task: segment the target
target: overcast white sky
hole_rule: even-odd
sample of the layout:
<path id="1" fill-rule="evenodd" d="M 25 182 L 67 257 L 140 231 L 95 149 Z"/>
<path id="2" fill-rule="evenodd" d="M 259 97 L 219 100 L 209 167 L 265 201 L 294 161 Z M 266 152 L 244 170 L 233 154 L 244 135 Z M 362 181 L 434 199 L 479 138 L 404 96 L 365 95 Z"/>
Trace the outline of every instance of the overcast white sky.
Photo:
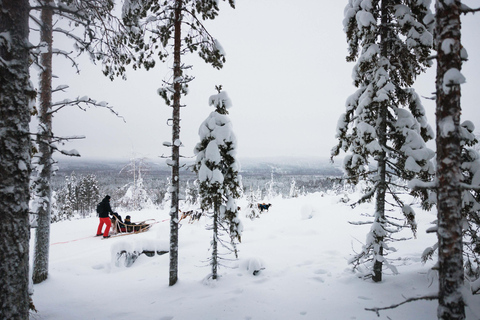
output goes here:
<path id="1" fill-rule="evenodd" d="M 195 144 L 199 141 L 198 130 L 201 123 L 213 109 L 207 105 L 209 95 L 216 94 L 214 86 L 221 83 L 233 102 L 230 115 L 238 141 L 240 158 L 253 157 L 306 156 L 327 158 L 336 142 L 334 137 L 337 120 L 345 110 L 345 101 L 355 90 L 352 84 L 351 73 L 354 63 L 346 63 L 347 47 L 342 22 L 346 0 L 329 1 L 307 0 L 292 1 L 280 0 L 238 0 L 236 9 L 223 5 L 219 17 L 208 24 L 210 33 L 219 40 L 227 54 L 227 62 L 222 70 L 215 70 L 193 55 L 186 58 L 194 66 L 191 74 L 196 78 L 190 85 L 190 94 L 181 101 L 187 106 L 181 110 L 181 140 L 185 146 L 182 150 L 183 155 L 192 157 Z M 95 68 L 83 58 L 81 74 L 77 76 L 66 61 L 55 61 L 54 73 L 60 77 L 53 85 L 67 84 L 71 87 L 68 93 L 70 97 L 87 96 L 100 101 L 106 100 L 126 119 L 126 123 L 104 109 L 90 109 L 86 112 L 75 109 L 57 114 L 54 119 L 54 133 L 61 136 L 85 135 L 86 139 L 67 143 L 63 149 L 77 149 L 84 158 L 130 158 L 134 152 L 139 157 L 158 158 L 161 154 L 170 155 L 170 150 L 161 144 L 171 140 L 171 128 L 166 123 L 171 116 L 171 110 L 156 93 L 168 71 L 166 64 L 149 71 L 133 71 L 128 73 L 128 82 L 118 79 L 113 82 L 104 77 L 99 68 Z M 468 82 L 462 86 L 463 119 L 472 120 L 480 132 L 480 114 L 478 106 L 480 90 L 480 41 L 476 33 L 480 30 L 480 15 L 463 16 L 462 38 L 471 59 L 464 64 L 463 72 Z M 421 76 L 415 87 L 421 96 L 431 96 L 435 86 L 434 81 L 435 68 L 431 68 L 427 75 Z M 424 100 L 430 123 L 434 129 L 434 101 Z M 463 2 L 478 7 L 479 0 Z"/>

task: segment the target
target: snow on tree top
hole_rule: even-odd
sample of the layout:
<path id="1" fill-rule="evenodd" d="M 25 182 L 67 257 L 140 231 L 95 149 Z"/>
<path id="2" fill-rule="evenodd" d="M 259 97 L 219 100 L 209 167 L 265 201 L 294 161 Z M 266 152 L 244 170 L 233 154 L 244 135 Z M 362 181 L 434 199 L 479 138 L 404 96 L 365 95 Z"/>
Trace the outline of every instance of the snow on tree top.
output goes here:
<path id="1" fill-rule="evenodd" d="M 232 104 L 231 101 L 226 92 L 220 92 L 219 94 L 213 95 L 209 97 L 209 105 L 212 106 L 216 107 L 221 106 L 227 109 L 231 108 Z"/>

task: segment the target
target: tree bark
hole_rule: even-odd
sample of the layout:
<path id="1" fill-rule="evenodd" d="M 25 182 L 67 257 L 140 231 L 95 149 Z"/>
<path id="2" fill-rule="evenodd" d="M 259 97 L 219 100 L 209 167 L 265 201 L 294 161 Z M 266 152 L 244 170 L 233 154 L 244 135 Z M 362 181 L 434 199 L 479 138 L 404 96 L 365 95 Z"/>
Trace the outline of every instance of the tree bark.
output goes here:
<path id="1" fill-rule="evenodd" d="M 33 91 L 29 83 L 29 56 L 27 47 L 29 31 L 28 24 L 29 0 L 3 0 L 0 12 L 0 34 L 2 38 L 0 42 L 0 221 L 0 319 L 29 319 L 29 295 L 28 291 L 29 261 L 29 241 L 30 235 L 29 214 L 30 142 L 29 127 L 30 115 L 29 102 L 33 95 Z"/>
<path id="2" fill-rule="evenodd" d="M 462 292 L 464 274 L 463 265 L 461 214 L 461 195 L 460 180 L 462 175 L 460 170 L 461 160 L 461 140 L 459 128 L 461 108 L 460 99 L 461 95 L 460 84 L 449 84 L 444 82 L 446 72 L 454 69 L 461 70 L 462 63 L 460 54 L 461 46 L 461 34 L 460 13 L 461 1 L 455 0 L 446 5 L 444 1 L 436 1 L 436 37 L 437 55 L 436 96 L 437 135 L 436 139 L 437 155 L 437 177 L 438 181 L 437 198 L 438 217 L 439 269 L 439 304 L 437 312 L 438 319 L 465 319 L 464 302 L 462 296 Z M 449 45 L 444 47 L 444 41 L 448 41 Z"/>
<path id="3" fill-rule="evenodd" d="M 387 107 L 384 103 L 380 103 L 379 108 L 379 123 L 377 133 L 380 146 L 384 149 L 378 156 L 377 164 L 378 166 L 378 174 L 379 178 L 376 196 L 375 224 L 382 229 L 385 221 L 385 213 L 386 181 L 386 151 L 385 153 L 387 142 Z M 381 54 L 384 58 L 388 59 L 389 52 L 388 47 L 388 19 L 387 4 L 388 0 L 382 0 L 381 5 L 381 36 L 380 38 Z M 374 282 L 378 282 L 382 281 L 382 276 L 383 260 L 375 260 L 373 269 L 374 273 L 372 278 Z M 378 248 L 374 252 L 374 257 L 379 256 L 383 257 L 383 244 L 384 238 L 383 233 L 379 234 L 375 234 L 375 244 Z"/>
<path id="4" fill-rule="evenodd" d="M 217 274 L 218 266 L 218 229 L 219 213 L 220 215 L 219 208 L 219 204 L 216 196 L 214 206 L 213 227 L 212 251 L 212 263 L 211 261 L 212 269 L 212 280 L 216 280 L 218 276 Z"/>
<path id="5" fill-rule="evenodd" d="M 180 185 L 179 176 L 179 152 L 180 120 L 181 76 L 182 76 L 181 61 L 181 41 L 182 7 L 183 3 L 182 0 L 176 0 L 175 5 L 174 43 L 174 64 L 173 68 L 174 78 L 173 120 L 172 133 L 172 186 L 173 190 L 171 194 L 171 203 L 170 242 L 170 265 L 169 286 L 175 285 L 178 279 L 178 222 L 179 200 Z"/>
<path id="6" fill-rule="evenodd" d="M 41 42 L 47 43 L 47 51 L 41 54 L 41 62 L 42 70 L 40 76 L 40 98 L 39 121 L 39 130 L 37 138 L 37 143 L 39 147 L 38 174 L 35 182 L 36 200 L 37 200 L 36 213 L 38 217 L 38 225 L 35 235 L 35 250 L 32 279 L 35 284 L 40 283 L 47 279 L 48 275 L 51 211 L 51 204 L 52 192 L 51 187 L 52 165 L 52 150 L 50 145 L 52 138 L 52 117 L 51 112 L 52 90 L 52 45 L 53 41 L 52 30 L 53 26 L 52 22 L 53 10 L 48 6 L 54 2 L 49 0 L 42 9 L 41 16 L 42 25 L 41 32 Z"/>

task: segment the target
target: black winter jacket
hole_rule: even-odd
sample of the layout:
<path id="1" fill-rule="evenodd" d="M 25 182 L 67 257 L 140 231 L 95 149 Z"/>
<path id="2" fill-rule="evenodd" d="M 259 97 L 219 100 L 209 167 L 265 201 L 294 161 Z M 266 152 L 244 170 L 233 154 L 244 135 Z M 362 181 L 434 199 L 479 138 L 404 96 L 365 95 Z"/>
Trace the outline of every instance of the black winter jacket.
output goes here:
<path id="1" fill-rule="evenodd" d="M 109 198 L 105 197 L 101 202 L 102 208 L 101 212 L 99 213 L 99 217 L 102 218 L 108 218 L 110 213 L 111 214 L 113 213 L 112 209 L 110 205 Z"/>

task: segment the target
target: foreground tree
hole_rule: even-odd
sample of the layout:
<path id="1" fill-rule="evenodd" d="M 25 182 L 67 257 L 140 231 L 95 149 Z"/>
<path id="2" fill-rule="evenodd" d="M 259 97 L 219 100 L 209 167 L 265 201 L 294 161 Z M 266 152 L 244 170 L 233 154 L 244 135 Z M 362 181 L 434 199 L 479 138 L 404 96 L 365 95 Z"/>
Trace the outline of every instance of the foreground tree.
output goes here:
<path id="1" fill-rule="evenodd" d="M 462 291 L 464 278 L 463 265 L 462 225 L 461 180 L 461 147 L 460 120 L 461 109 L 460 98 L 460 84 L 466 80 L 460 72 L 462 64 L 461 26 L 460 17 L 462 5 L 460 0 L 436 1 L 436 18 L 435 39 L 437 54 L 436 96 L 436 111 L 437 135 L 436 139 L 437 155 L 437 174 L 438 246 L 439 298 L 439 304 L 437 313 L 439 319 L 465 319 L 464 301 Z"/>
<path id="2" fill-rule="evenodd" d="M 232 124 L 228 116 L 228 110 L 231 106 L 231 102 L 226 93 L 219 90 L 219 94 L 209 97 L 209 102 L 215 109 L 201 125 L 199 131 L 200 141 L 195 148 L 196 159 L 194 170 L 198 175 L 201 204 L 202 209 L 207 211 L 213 209 L 213 223 L 212 228 L 213 232 L 211 265 L 212 269 L 212 279 L 216 280 L 218 276 L 217 271 L 220 264 L 220 256 L 219 245 L 233 252 L 238 259 L 237 243 L 241 241 L 242 226 L 239 215 L 236 199 L 240 197 L 241 185 L 238 173 L 240 168 L 236 158 L 237 143 L 232 128 Z M 230 247 L 221 238 L 222 233 L 228 233 L 230 240 Z"/>
<path id="3" fill-rule="evenodd" d="M 40 28 L 40 42 L 37 48 L 31 50 L 32 59 L 38 66 L 40 70 L 40 96 L 38 114 L 39 127 L 36 141 L 39 148 L 33 162 L 36 173 L 32 180 L 35 193 L 33 211 L 38 217 L 38 226 L 35 233 L 35 244 L 33 270 L 33 283 L 39 283 L 48 278 L 49 239 L 50 231 L 52 192 L 51 187 L 51 178 L 53 174 L 53 153 L 57 151 L 70 156 L 79 156 L 78 152 L 56 149 L 55 142 L 69 139 L 54 137 L 52 129 L 53 115 L 64 107 L 85 105 L 105 107 L 116 114 L 106 103 L 98 103 L 93 99 L 85 98 L 70 100 L 63 100 L 58 103 L 52 103 L 52 93 L 69 87 L 64 85 L 52 91 L 53 53 L 57 54 L 69 59 L 78 72 L 78 66 L 72 54 L 60 49 L 53 48 L 53 36 L 54 32 L 65 36 L 73 42 L 80 53 L 87 52 L 93 58 L 108 64 L 114 63 L 121 65 L 120 61 L 129 55 L 121 44 L 121 23 L 111 14 L 115 4 L 109 0 L 93 0 L 89 1 L 69 0 L 32 0 L 31 15 L 32 22 Z M 62 28 L 58 20 L 54 25 L 54 17 L 67 20 L 75 28 L 71 29 Z M 111 73 L 105 73 L 110 76 L 116 71 L 110 67 Z M 36 16 L 39 10 L 40 16 Z"/>
<path id="4" fill-rule="evenodd" d="M 346 113 L 339 118 L 337 130 L 338 145 L 332 150 L 332 159 L 342 151 L 346 152 L 344 163 L 347 181 L 354 184 L 364 181 L 368 183 L 364 195 L 357 203 L 368 201 L 375 197 L 375 210 L 371 228 L 362 251 L 353 257 L 350 262 L 356 269 L 363 265 L 367 267 L 366 276 L 377 282 L 382 280 L 382 270 L 385 265 L 396 274 L 396 269 L 385 257 L 391 249 L 388 244 L 392 239 L 392 235 L 402 229 L 403 225 L 397 221 L 403 218 L 386 216 L 387 206 L 391 201 L 388 195 L 393 199 L 392 205 L 400 208 L 404 219 L 415 235 L 416 229 L 415 212 L 399 198 L 399 190 L 408 191 L 403 182 L 416 177 L 427 181 L 435 171 L 430 161 L 434 155 L 433 151 L 426 148 L 425 142 L 433 137 L 433 131 L 428 125 L 420 98 L 411 87 L 416 77 L 428 67 L 429 52 L 433 44 L 433 37 L 431 33 L 432 16 L 429 9 L 430 1 L 406 1 L 396 0 L 358 1 L 350 0 L 345 10 L 344 26 L 350 51 L 346 61 L 357 61 L 353 74 L 354 84 L 359 88 L 346 102 Z M 414 195 L 422 195 L 420 191 Z"/>
<path id="5" fill-rule="evenodd" d="M 171 216 L 170 229 L 170 257 L 169 286 L 174 285 L 178 279 L 178 217 L 180 193 L 180 154 L 179 149 L 182 144 L 180 138 L 180 120 L 181 96 L 186 94 L 188 85 L 192 78 L 184 72 L 192 66 L 187 66 L 182 63 L 182 55 L 197 51 L 200 57 L 207 63 L 218 69 L 222 68 L 225 61 L 224 53 L 218 42 L 207 32 L 202 21 L 215 18 L 219 13 L 218 0 L 165 0 L 160 3 L 154 0 L 138 1 L 126 0 L 123 9 L 123 18 L 125 25 L 129 27 L 129 39 L 131 46 L 140 53 L 133 67 L 144 66 L 147 70 L 155 65 L 155 54 L 163 62 L 172 52 L 169 48 L 173 47 L 173 77 L 165 82 L 159 93 L 167 105 L 172 107 L 172 118 L 168 120 L 172 127 L 172 142 L 164 144 L 172 149 L 171 157 L 167 162 L 172 168 L 171 205 L 170 212 Z M 228 0 L 230 6 L 234 8 L 234 0 Z M 183 27 L 187 29 L 181 32 Z"/>
<path id="6" fill-rule="evenodd" d="M 44 7 L 41 10 L 41 16 L 42 24 L 40 28 L 40 42 L 46 47 L 41 54 L 41 58 L 40 63 L 42 67 L 40 75 L 40 95 L 38 115 L 39 119 L 39 131 L 36 139 L 38 147 L 37 164 L 38 172 L 33 184 L 35 189 L 35 200 L 32 210 L 37 216 L 37 227 L 35 233 L 35 238 L 34 259 L 32 276 L 34 284 L 40 283 L 48 278 L 48 262 L 50 242 L 51 204 L 52 196 L 51 181 L 53 160 L 52 155 L 53 151 L 51 147 L 52 140 L 52 116 L 51 112 L 52 96 L 52 71 L 53 15 L 53 10 L 51 6 L 54 4 L 53 0 L 47 0 Z"/>
<path id="7" fill-rule="evenodd" d="M 29 206 L 30 144 L 29 128 L 30 116 L 29 102 L 34 98 L 32 89 L 29 82 L 28 20 L 29 6 L 28 0 L 2 0 L 0 15 L 0 217 L 1 221 L 0 226 L 0 319 L 29 319 L 29 295 L 28 290 L 30 229 L 29 224 Z"/>

